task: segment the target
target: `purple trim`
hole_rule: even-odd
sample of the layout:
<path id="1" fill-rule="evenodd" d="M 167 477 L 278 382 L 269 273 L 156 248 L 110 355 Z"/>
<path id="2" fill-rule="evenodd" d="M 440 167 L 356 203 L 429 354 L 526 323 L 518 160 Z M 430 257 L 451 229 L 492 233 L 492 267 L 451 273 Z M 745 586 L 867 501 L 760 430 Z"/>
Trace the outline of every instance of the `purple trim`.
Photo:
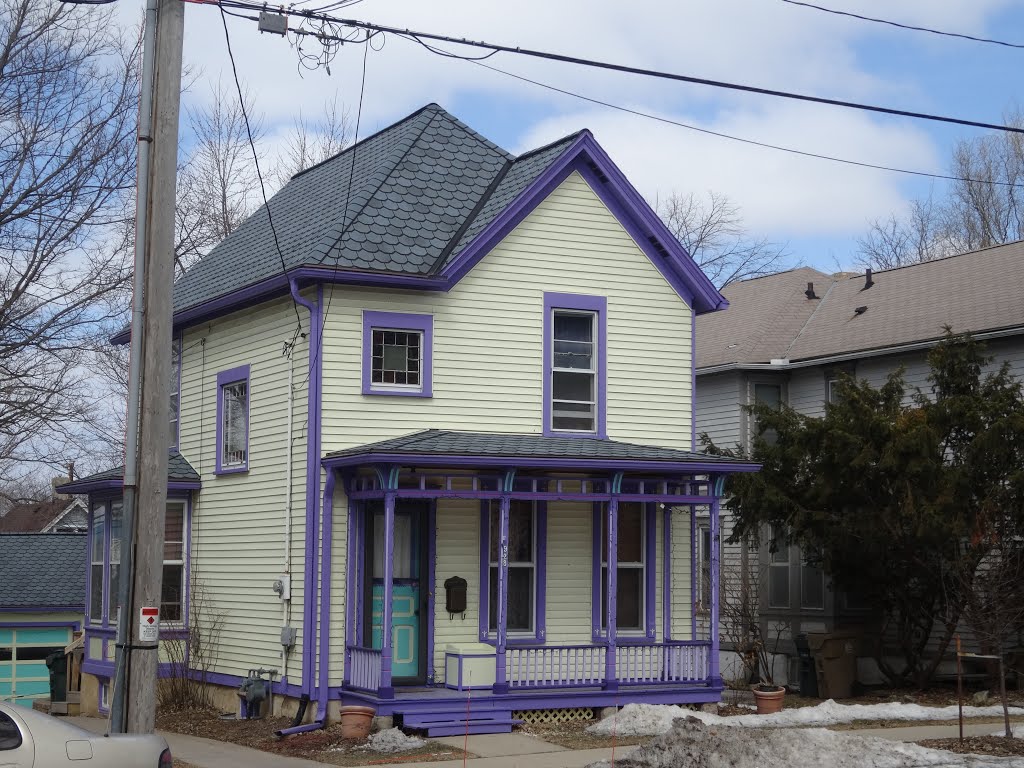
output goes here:
<path id="1" fill-rule="evenodd" d="M 427 514 L 428 557 L 427 566 L 427 584 L 423 586 L 427 589 L 426 645 L 427 651 L 426 678 L 429 685 L 433 682 L 436 671 L 434 665 L 434 639 L 436 604 L 435 589 L 436 591 L 436 500 L 430 503 Z"/>
<path id="2" fill-rule="evenodd" d="M 432 396 L 433 315 L 400 313 L 363 310 L 362 317 L 362 395 L 422 397 L 428 398 Z M 420 331 L 423 335 L 421 362 L 421 385 L 419 389 L 388 388 L 386 384 L 376 385 L 372 384 L 372 331 L 377 328 Z"/>
<path id="3" fill-rule="evenodd" d="M 390 492 L 385 495 L 384 512 L 384 551 L 383 596 L 387 599 L 382 599 L 382 633 L 380 689 L 382 697 L 389 698 L 393 696 L 392 673 L 392 622 L 393 568 L 394 542 L 395 496 Z"/>
<path id="4" fill-rule="evenodd" d="M 592 638 L 596 643 L 602 636 L 601 614 L 602 578 L 602 543 L 601 538 L 602 524 L 601 519 L 602 511 L 602 502 L 594 500 L 592 507 Z"/>
<path id="5" fill-rule="evenodd" d="M 617 618 L 617 545 L 618 521 L 618 498 L 613 495 L 607 506 L 608 553 L 607 558 L 606 591 L 607 614 L 606 618 L 607 632 L 606 637 L 607 641 L 606 672 L 605 687 L 607 691 L 617 689 L 616 652 Z"/>
<path id="6" fill-rule="evenodd" d="M 696 453 L 698 444 L 697 439 L 697 428 L 696 424 L 697 410 L 696 373 L 696 312 L 691 306 L 691 344 L 690 348 L 691 360 L 690 396 L 691 404 L 691 451 Z"/>
<path id="7" fill-rule="evenodd" d="M 330 471 L 327 476 L 324 488 L 321 536 L 320 542 L 322 563 L 321 572 L 319 618 L 319 651 L 318 655 L 319 669 L 319 682 L 317 688 L 317 698 L 318 704 L 316 720 L 322 724 L 326 721 L 329 682 L 331 593 L 333 530 L 333 498 L 336 480 L 336 472 Z"/>
<path id="8" fill-rule="evenodd" d="M 249 447 L 251 404 L 250 365 L 246 364 L 235 368 L 222 371 L 217 373 L 216 432 L 216 454 L 215 475 L 235 474 L 248 472 L 249 466 Z M 223 446 L 223 388 L 228 385 L 236 383 L 243 381 L 247 384 L 246 393 L 247 412 L 246 429 L 246 455 L 245 462 L 241 465 L 226 467 L 223 462 L 222 450 Z"/>
<path id="9" fill-rule="evenodd" d="M 315 651 L 316 591 L 317 587 L 319 518 L 321 413 L 322 355 L 320 354 L 322 329 L 322 286 L 318 286 L 316 303 L 306 300 L 299 292 L 297 283 L 293 277 L 289 284 L 293 300 L 308 310 L 310 315 L 310 336 L 308 354 L 310 377 L 307 392 L 307 416 L 310 426 L 307 433 L 306 482 L 305 497 L 306 505 L 304 568 L 304 593 L 302 639 L 302 692 L 313 699 L 315 680 Z"/>
<path id="10" fill-rule="evenodd" d="M 691 638 L 696 640 L 698 631 L 698 619 L 697 604 L 701 597 L 701 584 L 698 580 L 696 557 L 697 551 L 697 529 L 695 509 L 691 505 L 690 510 L 690 572 L 691 594 L 690 606 L 691 618 Z M 697 595 L 693 594 L 696 589 Z"/>
<path id="11" fill-rule="evenodd" d="M 481 500 L 479 564 L 479 615 L 478 619 L 479 633 L 479 641 L 487 642 L 489 638 L 489 523 L 490 500 Z"/>
<path id="12" fill-rule="evenodd" d="M 646 502 L 644 511 L 646 520 L 645 543 L 646 550 L 645 557 L 645 632 L 647 639 L 653 641 L 656 637 L 656 544 L 656 533 L 657 535 L 655 504 Z"/>
<path id="13" fill-rule="evenodd" d="M 498 595 L 496 637 L 496 671 L 493 689 L 495 693 L 504 693 L 508 691 L 506 672 L 507 622 L 509 548 L 509 517 L 511 500 L 507 493 L 501 496 L 499 504 Z"/>
<path id="14" fill-rule="evenodd" d="M 41 622 L 0 622 L 0 628 L 8 629 L 25 628 L 50 628 L 67 627 L 72 629 L 72 631 L 81 631 L 81 622 L 73 621 L 45 621 Z M 44 609 L 49 612 L 53 609 Z"/>
<path id="15" fill-rule="evenodd" d="M 671 579 L 672 573 L 672 558 L 671 554 L 672 540 L 671 507 L 665 506 L 663 517 L 663 573 L 662 596 L 663 628 L 663 638 L 666 643 L 671 641 L 672 631 L 672 625 L 671 621 L 673 608 Z"/>
<path id="16" fill-rule="evenodd" d="M 712 685 L 721 685 L 721 679 L 719 667 L 719 586 L 720 552 L 719 535 L 719 511 L 720 503 L 717 498 L 711 503 L 710 518 L 710 528 L 711 548 L 710 561 L 711 579 L 710 636 L 711 646 L 709 660 L 709 677 Z"/>
<path id="17" fill-rule="evenodd" d="M 32 613 L 71 612 L 84 614 L 85 610 L 82 605 L 74 606 L 4 606 L 0 605 L 0 611 L 7 612 Z M 66 623 L 58 622 L 62 625 L 66 625 Z M 0 626 L 4 626 L 1 622 Z"/>
<path id="18" fill-rule="evenodd" d="M 356 568 L 357 557 L 355 554 L 357 537 L 356 504 L 348 494 L 350 487 L 346 484 L 345 488 L 347 501 L 347 540 L 346 557 L 347 573 L 345 595 L 345 653 L 343 669 L 343 687 L 350 684 L 351 653 L 349 649 L 355 645 L 356 602 L 353 598 L 357 591 Z"/>
<path id="19" fill-rule="evenodd" d="M 496 659 L 495 654 L 465 654 L 454 652 L 446 651 L 444 656 L 446 676 L 445 687 L 449 689 L 461 691 L 472 690 L 491 690 L 493 686 L 487 685 L 470 685 L 465 682 L 464 677 L 464 659 Z M 457 674 L 456 679 L 453 683 L 447 679 L 448 659 L 457 659 Z"/>
<path id="20" fill-rule="evenodd" d="M 543 347 L 543 435 L 550 437 L 583 437 L 607 439 L 606 414 L 607 390 L 607 298 L 600 296 L 544 292 Z M 595 431 L 579 433 L 552 429 L 552 418 L 553 316 L 555 310 L 576 310 L 594 312 L 597 317 L 597 366 Z"/>
<path id="21" fill-rule="evenodd" d="M 732 461 L 719 463 L 709 460 L 693 462 L 646 460 L 590 459 L 519 456 L 486 456 L 398 453 L 366 453 L 324 458 L 322 463 L 325 468 L 347 467 L 380 463 L 418 466 L 438 466 L 442 467 L 469 466 L 507 467 L 513 465 L 522 468 L 597 469 L 629 471 L 657 471 L 661 473 L 673 472 L 698 474 L 717 473 L 754 472 L 760 469 L 760 464 Z M 562 437 L 566 433 L 557 433 Z"/>
<path id="22" fill-rule="evenodd" d="M 537 532 L 536 551 L 536 588 L 535 628 L 537 640 L 543 642 L 546 638 L 546 590 L 547 524 L 547 502 L 540 501 L 536 503 L 536 528 Z"/>
<path id="23" fill-rule="evenodd" d="M 123 489 L 123 478 L 114 478 L 101 480 L 70 483 L 56 487 L 57 492 L 70 495 L 89 494 L 101 494 L 108 491 L 113 495 L 120 495 L 112 493 Z M 186 491 L 199 490 L 203 487 L 200 481 L 168 481 L 168 491 Z"/>
<path id="24" fill-rule="evenodd" d="M 357 564 L 356 581 L 357 585 L 356 612 L 356 624 L 353 645 L 359 645 L 359 640 L 363 635 L 364 619 L 364 596 L 363 581 L 366 577 L 365 554 L 366 520 L 367 516 L 364 504 L 360 504 L 358 517 Z"/>

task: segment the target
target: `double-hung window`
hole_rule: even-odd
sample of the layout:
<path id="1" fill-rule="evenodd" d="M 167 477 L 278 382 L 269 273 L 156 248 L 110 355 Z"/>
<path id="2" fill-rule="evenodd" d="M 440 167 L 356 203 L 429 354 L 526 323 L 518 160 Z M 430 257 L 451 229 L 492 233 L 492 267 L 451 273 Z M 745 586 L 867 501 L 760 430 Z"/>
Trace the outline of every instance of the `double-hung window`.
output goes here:
<path id="1" fill-rule="evenodd" d="M 217 430 L 217 450 L 216 473 L 225 474 L 248 471 L 249 457 L 249 437 L 250 369 L 248 365 L 218 373 Z"/>
<path id="2" fill-rule="evenodd" d="M 508 632 L 533 634 L 536 630 L 537 610 L 538 552 L 537 512 L 532 501 L 512 500 L 510 506 L 508 540 L 508 578 L 506 624 Z M 498 588 L 500 560 L 500 507 L 498 501 L 492 501 L 489 508 L 488 585 L 488 631 L 493 632 L 497 631 Z"/>
<path id="3" fill-rule="evenodd" d="M 788 608 L 790 604 L 790 548 L 787 531 L 771 525 L 769 531 L 768 606 L 776 608 Z"/>
<path id="4" fill-rule="evenodd" d="M 781 384 L 757 382 L 753 384 L 753 399 L 755 404 L 766 406 L 774 410 L 780 409 L 783 401 L 783 389 Z M 777 434 L 774 429 L 767 429 L 761 436 L 768 445 L 774 445 L 777 440 Z M 756 434 L 757 429 L 755 420 L 751 420 L 751 424 L 755 426 L 754 433 Z"/>
<path id="5" fill-rule="evenodd" d="M 700 610 L 705 611 L 709 610 L 711 605 L 711 565 L 712 543 L 710 524 L 709 520 L 698 520 L 696 524 L 697 544 L 697 566 L 696 571 L 699 579 L 698 606 Z"/>
<path id="6" fill-rule="evenodd" d="M 168 500 L 166 508 L 160 616 L 163 621 L 178 622 L 183 620 L 183 607 L 185 592 L 184 548 L 185 544 L 185 501 Z"/>
<path id="7" fill-rule="evenodd" d="M 618 508 L 617 537 L 616 604 L 616 626 L 618 632 L 643 632 L 646 627 L 647 610 L 646 597 L 648 575 L 648 536 L 653 535 L 653 531 L 648 531 L 647 518 L 642 504 L 638 502 L 621 502 Z M 607 508 L 601 504 L 599 529 L 600 535 L 601 570 L 600 609 L 602 631 L 607 630 L 607 593 L 608 557 Z"/>
<path id="8" fill-rule="evenodd" d="M 545 333 L 544 432 L 548 435 L 578 435 L 604 437 L 605 406 L 604 397 L 605 363 L 604 334 L 606 300 L 602 297 L 561 294 L 545 294 Z"/>
<path id="9" fill-rule="evenodd" d="M 120 499 L 111 502 L 109 510 L 110 541 L 109 546 L 109 573 L 108 582 L 109 594 L 107 599 L 109 623 L 115 624 L 119 618 L 120 604 L 120 578 L 121 544 L 123 517 L 123 503 Z"/>
<path id="10" fill-rule="evenodd" d="M 365 310 L 363 314 L 363 357 L 362 394 L 367 395 L 392 395 L 422 397 L 432 397 L 432 345 L 433 319 L 431 315 L 381 312 Z"/>

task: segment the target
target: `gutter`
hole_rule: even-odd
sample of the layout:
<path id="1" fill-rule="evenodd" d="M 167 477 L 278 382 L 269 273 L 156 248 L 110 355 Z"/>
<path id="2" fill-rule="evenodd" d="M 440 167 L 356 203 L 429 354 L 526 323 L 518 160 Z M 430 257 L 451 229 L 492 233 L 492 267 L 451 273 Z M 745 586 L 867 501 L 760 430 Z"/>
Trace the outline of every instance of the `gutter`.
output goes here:
<path id="1" fill-rule="evenodd" d="M 768 363 L 729 363 L 697 369 L 697 376 L 733 371 L 784 371 L 861 359 L 879 357 L 929 349 L 938 345 L 942 340 L 942 336 L 927 340 L 898 345 L 804 359 L 796 361 L 787 360 Z M 974 339 L 981 341 L 1016 336 L 1024 334 L 1024 326 L 1013 326 L 1007 328 L 971 334 Z"/>

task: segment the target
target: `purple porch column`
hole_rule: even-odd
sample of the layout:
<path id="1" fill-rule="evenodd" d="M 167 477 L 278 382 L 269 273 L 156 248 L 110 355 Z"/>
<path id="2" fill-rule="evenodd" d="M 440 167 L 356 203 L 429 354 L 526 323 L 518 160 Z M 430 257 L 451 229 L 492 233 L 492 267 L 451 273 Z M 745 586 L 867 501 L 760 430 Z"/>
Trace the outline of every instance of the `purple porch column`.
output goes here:
<path id="1" fill-rule="evenodd" d="M 697 509 L 695 505 L 689 505 L 690 515 L 690 571 L 691 599 L 690 603 L 691 623 L 691 640 L 698 640 L 698 619 L 697 604 L 702 595 L 702 584 L 700 580 L 703 576 L 697 572 L 697 534 L 696 517 Z"/>
<path id="2" fill-rule="evenodd" d="M 395 494 L 389 491 L 385 494 L 384 515 L 384 579 L 382 601 L 382 634 L 381 667 L 379 694 L 381 698 L 393 698 L 394 690 L 392 683 L 392 610 L 394 535 L 395 507 Z"/>
<path id="3" fill-rule="evenodd" d="M 495 683 L 493 687 L 494 693 L 508 693 L 506 666 L 507 623 L 508 579 L 509 547 L 509 528 L 510 496 L 502 495 L 500 501 L 498 590 L 497 603 L 497 627 L 496 670 Z"/>
<path id="4" fill-rule="evenodd" d="M 709 525 L 711 542 L 710 565 L 710 602 L 710 640 L 709 681 L 710 685 L 721 687 L 722 683 L 719 667 L 719 588 L 720 574 L 719 516 L 720 500 L 716 495 L 711 504 Z"/>
<path id="5" fill-rule="evenodd" d="M 618 684 L 616 667 L 617 599 L 617 540 L 618 498 L 613 496 L 608 503 L 607 514 L 608 547 L 607 562 L 606 591 L 607 619 L 607 646 L 605 690 L 617 690 Z"/>

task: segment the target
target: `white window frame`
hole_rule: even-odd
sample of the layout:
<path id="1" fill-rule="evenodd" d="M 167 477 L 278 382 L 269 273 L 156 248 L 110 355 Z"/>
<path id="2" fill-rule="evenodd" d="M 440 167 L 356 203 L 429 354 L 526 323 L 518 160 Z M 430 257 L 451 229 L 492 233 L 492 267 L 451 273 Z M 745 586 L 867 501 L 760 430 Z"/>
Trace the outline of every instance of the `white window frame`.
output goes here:
<path id="1" fill-rule="evenodd" d="M 424 363 L 425 335 L 423 331 L 419 329 L 378 326 L 373 326 L 370 331 L 370 387 L 373 392 L 384 392 L 405 391 L 418 393 L 423 391 L 424 379 Z M 380 382 L 375 381 L 375 374 L 377 370 L 374 365 L 373 349 L 376 347 L 375 338 L 378 333 L 382 334 L 389 333 L 400 333 L 415 336 L 418 340 L 418 365 L 419 369 L 417 373 L 419 380 L 417 384 Z M 410 374 L 408 368 L 409 363 L 408 352 L 409 348 L 406 344 L 406 375 Z M 381 371 L 382 378 L 385 370 L 382 366 Z M 383 354 L 381 359 L 383 367 Z"/>
<path id="2" fill-rule="evenodd" d="M 221 453 L 221 460 L 220 465 L 222 469 L 235 469 L 248 467 L 248 443 L 250 424 L 249 417 L 250 391 L 248 378 L 222 384 L 220 388 L 220 394 L 222 405 L 222 432 L 220 449 Z M 231 425 L 231 419 L 228 406 L 230 393 L 240 387 L 244 387 L 244 427 L 240 430 L 232 430 Z M 231 445 L 232 438 L 241 440 L 242 447 Z M 235 394 L 235 403 L 239 398 Z M 234 433 L 240 431 L 240 436 Z"/>
<path id="3" fill-rule="evenodd" d="M 710 557 L 711 553 L 708 547 L 713 545 L 710 541 L 710 519 L 704 518 L 697 520 L 695 525 L 696 533 L 696 570 L 698 581 L 698 598 L 697 607 L 700 612 L 709 612 L 711 605 L 711 598 Z M 705 580 L 705 571 L 708 575 Z M 720 563 L 721 561 L 721 548 L 720 550 Z"/>
<path id="4" fill-rule="evenodd" d="M 104 616 L 104 605 L 105 601 L 104 584 L 106 569 L 106 541 L 107 537 L 106 502 L 101 502 L 93 506 L 90 524 L 90 582 L 89 607 L 89 624 L 102 624 Z M 94 608 L 95 590 L 98 590 L 100 599 L 98 615 Z M 97 561 L 97 545 L 99 549 L 99 558 Z M 95 578 L 98 572 L 99 578 Z"/>
<path id="5" fill-rule="evenodd" d="M 647 512 L 642 502 L 620 502 L 620 514 L 623 503 L 635 504 L 639 507 L 641 531 L 640 546 L 641 560 L 638 562 L 617 560 L 617 571 L 632 569 L 639 570 L 641 574 L 640 583 L 639 610 L 640 627 L 622 627 L 617 624 L 616 635 L 646 637 L 647 623 L 647 582 L 648 576 L 647 567 L 648 537 Z M 603 508 L 600 517 L 600 528 L 599 549 L 601 556 L 601 569 L 600 604 L 598 609 L 602 617 L 600 631 L 607 635 L 607 596 L 605 591 L 607 583 L 607 508 Z M 617 591 L 620 583 L 617 577 L 616 582 Z"/>
<path id="6" fill-rule="evenodd" d="M 831 378 L 827 380 L 826 387 L 827 403 L 834 404 L 839 401 L 838 386 L 839 382 L 839 378 Z"/>
<path id="7" fill-rule="evenodd" d="M 170 509 L 172 505 L 181 507 L 181 541 L 176 540 L 172 543 L 180 544 L 181 558 L 163 559 L 162 564 L 165 568 L 169 566 L 177 566 L 180 570 L 180 619 L 167 619 L 162 598 L 160 609 L 162 623 L 177 625 L 183 624 L 185 619 L 188 591 L 187 576 L 185 565 L 186 548 L 188 544 L 188 529 L 189 521 L 187 500 L 174 498 L 166 500 L 166 507 Z M 168 541 L 166 525 L 167 516 L 165 511 L 165 554 Z"/>
<path id="8" fill-rule="evenodd" d="M 599 377 L 598 362 L 600 354 L 599 322 L 598 311 L 584 310 L 552 308 L 550 352 L 551 378 L 550 419 L 551 431 L 569 433 L 598 433 L 599 396 Z M 557 357 L 556 346 L 559 341 L 565 341 L 575 343 L 589 343 L 573 340 L 559 340 L 556 335 L 556 320 L 561 315 L 585 316 L 591 319 L 591 342 L 590 367 L 586 369 L 558 367 L 554 364 Z M 560 400 L 555 397 L 555 377 L 557 373 L 584 374 L 590 375 L 591 391 L 591 399 L 587 401 Z M 555 419 L 564 417 L 557 415 L 556 403 L 575 405 L 590 405 L 591 426 L 587 429 L 571 428 L 560 428 L 555 426 Z M 571 412 L 563 418 L 585 418 L 582 414 Z"/>
<path id="9" fill-rule="evenodd" d="M 509 629 L 507 633 L 509 637 L 535 637 L 537 629 L 538 593 L 538 513 L 536 501 L 530 501 L 531 517 L 531 561 L 513 561 L 509 559 L 508 568 L 510 572 L 514 569 L 530 569 L 532 573 L 531 586 L 530 624 L 528 628 Z M 486 555 L 488 559 L 488 582 L 486 586 L 487 604 L 487 633 L 489 637 L 495 636 L 497 629 L 490 624 L 490 610 L 491 578 L 497 578 L 496 569 L 501 566 L 498 561 L 491 559 L 491 542 L 501 535 L 499 527 L 494 525 L 492 518 L 497 515 L 500 526 L 500 502 L 492 500 L 488 512 L 488 538 Z"/>

